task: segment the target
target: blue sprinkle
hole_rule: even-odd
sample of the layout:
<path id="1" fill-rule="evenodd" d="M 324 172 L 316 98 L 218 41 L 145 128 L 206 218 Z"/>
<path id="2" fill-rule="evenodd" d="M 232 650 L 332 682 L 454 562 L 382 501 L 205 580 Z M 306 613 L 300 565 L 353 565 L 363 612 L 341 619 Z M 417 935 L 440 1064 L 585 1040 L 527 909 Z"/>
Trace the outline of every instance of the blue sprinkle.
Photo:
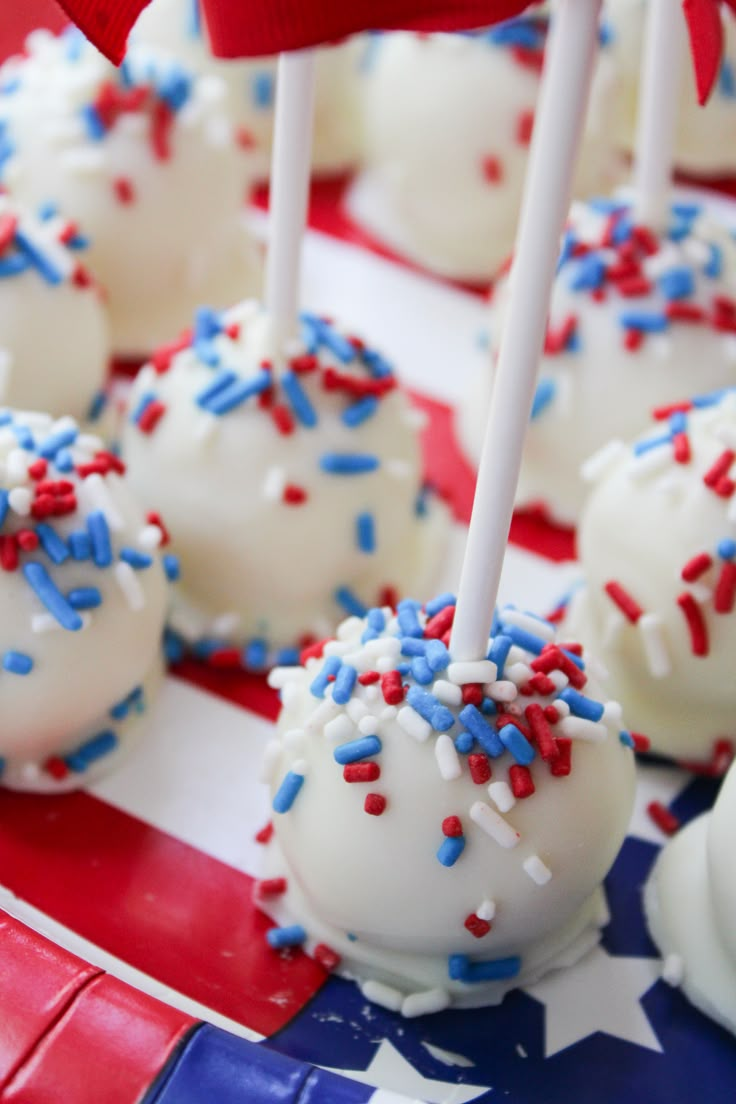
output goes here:
<path id="1" fill-rule="evenodd" d="M 100 141 L 104 139 L 106 134 L 106 129 L 100 116 L 93 104 L 85 104 L 81 110 L 82 118 L 86 127 L 88 135 L 92 141 Z"/>
<path id="2" fill-rule="evenodd" d="M 83 625 L 82 617 L 73 609 L 64 596 L 58 589 L 45 568 L 41 563 L 31 561 L 23 566 L 23 574 L 36 595 L 48 611 L 59 623 L 63 628 L 69 631 L 79 631 Z"/>
<path id="3" fill-rule="evenodd" d="M 677 202 L 672 204 L 672 211 L 674 215 L 687 221 L 692 222 L 702 213 L 703 209 L 702 204 L 698 202 Z"/>
<path id="4" fill-rule="evenodd" d="M 159 83 L 158 88 L 159 95 L 174 112 L 178 112 L 186 103 L 190 97 L 192 81 L 188 73 L 178 66 L 172 66 Z"/>
<path id="5" fill-rule="evenodd" d="M 619 322 L 623 328 L 646 333 L 656 333 L 665 331 L 669 325 L 669 321 L 665 314 L 645 311 L 624 311 L 619 316 Z"/>
<path id="6" fill-rule="evenodd" d="M 181 573 L 179 559 L 175 554 L 168 553 L 162 556 L 162 564 L 166 578 L 170 582 L 175 582 L 179 580 Z"/>
<path id="7" fill-rule="evenodd" d="M 633 750 L 635 746 L 633 738 L 630 732 L 626 730 L 619 731 L 619 739 L 621 744 L 632 749 Z"/>
<path id="8" fill-rule="evenodd" d="M 715 243 L 709 243 L 710 258 L 703 268 L 703 274 L 708 277 L 713 279 L 717 279 L 721 277 L 723 268 L 723 253 L 721 248 Z"/>
<path id="9" fill-rule="evenodd" d="M 188 0 L 187 9 L 187 32 L 190 37 L 199 38 L 201 34 L 201 16 L 199 6 L 199 0 Z"/>
<path id="10" fill-rule="evenodd" d="M 96 566 L 102 568 L 109 566 L 113 561 L 113 557 L 109 526 L 103 512 L 98 510 L 90 513 L 87 518 L 87 527 L 91 543 L 92 558 Z"/>
<path id="11" fill-rule="evenodd" d="M 495 635 L 491 643 L 487 656 L 497 666 L 497 679 L 501 680 L 503 677 L 504 666 L 513 642 L 511 638 L 506 634 Z"/>
<path id="12" fill-rule="evenodd" d="M 536 420 L 552 402 L 557 392 L 557 383 L 550 377 L 541 377 L 535 392 L 531 412 L 531 419 Z"/>
<path id="13" fill-rule="evenodd" d="M 9 256 L 5 257 L 0 260 L 0 278 L 16 276 L 30 268 L 30 261 L 20 254 L 12 254 Z"/>
<path id="14" fill-rule="evenodd" d="M 53 460 L 57 452 L 62 449 L 73 444 L 76 440 L 79 432 L 77 426 L 70 426 L 56 432 L 48 437 L 38 449 L 38 453 L 42 458 Z M 22 447 L 28 447 L 25 445 L 21 442 Z"/>
<path id="15" fill-rule="evenodd" d="M 725 57 L 722 60 L 717 85 L 719 93 L 725 98 L 730 99 L 736 98 L 736 81 L 732 65 L 729 59 Z"/>
<path id="16" fill-rule="evenodd" d="M 660 276 L 657 281 L 659 287 L 666 299 L 671 301 L 683 299 L 693 294 L 695 287 L 695 283 L 692 271 L 685 266 L 671 269 Z"/>
<path id="17" fill-rule="evenodd" d="M 302 387 L 297 375 L 293 370 L 289 369 L 282 373 L 280 380 L 284 394 L 295 416 L 300 423 L 308 428 L 314 427 L 318 420 L 316 412 L 306 393 Z"/>
<path id="18" fill-rule="evenodd" d="M 238 378 L 228 387 L 219 389 L 215 395 L 209 399 L 204 408 L 214 415 L 223 416 L 253 397 L 262 393 L 270 388 L 272 384 L 271 373 L 263 368 L 256 376 L 250 379 L 242 379 Z"/>
<path id="19" fill-rule="evenodd" d="M 459 733 L 454 742 L 456 750 L 461 754 L 468 754 L 471 752 L 474 742 L 472 735 L 468 732 L 464 730 Z"/>
<path id="20" fill-rule="evenodd" d="M 264 669 L 267 664 L 268 651 L 266 642 L 262 639 L 257 638 L 248 642 L 243 654 L 244 665 L 246 669 L 255 671 Z"/>
<path id="21" fill-rule="evenodd" d="M 366 620 L 369 627 L 375 631 L 380 632 L 385 628 L 385 615 L 383 609 L 374 607 L 369 610 L 366 616 Z"/>
<path id="22" fill-rule="evenodd" d="M 404 662 L 395 664 L 395 668 L 403 677 L 409 674 L 411 670 L 411 664 L 408 662 Z"/>
<path id="23" fill-rule="evenodd" d="M 546 640 L 517 625 L 511 625 L 503 623 L 503 614 L 502 619 L 503 634 L 510 639 L 513 644 L 535 655 L 539 654 L 545 646 L 547 642 Z"/>
<path id="24" fill-rule="evenodd" d="M 499 730 L 498 735 L 501 742 L 512 755 L 517 762 L 523 765 L 529 765 L 534 759 L 536 755 L 535 750 L 520 730 L 514 724 L 506 724 Z"/>
<path id="25" fill-rule="evenodd" d="M 351 697 L 357 678 L 357 669 L 351 665 L 343 662 L 336 676 L 333 686 L 333 701 L 340 705 L 347 704 Z"/>
<path id="26" fill-rule="evenodd" d="M 148 568 L 152 565 L 153 559 L 150 555 L 133 548 L 127 547 L 123 547 L 119 553 L 119 559 L 127 563 L 136 570 L 140 570 Z"/>
<path id="27" fill-rule="evenodd" d="M 343 364 L 348 364 L 355 360 L 356 350 L 347 338 L 334 329 L 329 323 L 313 315 L 302 313 L 301 320 L 307 334 L 310 351 L 315 352 L 324 347 L 334 354 Z M 368 355 L 364 350 L 363 355 L 364 362 L 368 363 Z"/>
<path id="28" fill-rule="evenodd" d="M 2 526 L 6 518 L 9 506 L 9 493 L 6 489 L 0 488 L 0 526 Z"/>
<path id="29" fill-rule="evenodd" d="M 290 811 L 298 794 L 303 786 L 304 780 L 303 775 L 290 770 L 285 775 L 273 799 L 272 806 L 274 812 L 283 814 Z"/>
<path id="30" fill-rule="evenodd" d="M 418 687 L 411 687 L 408 692 L 406 698 L 407 703 L 421 716 L 430 723 L 435 731 L 445 732 L 452 728 L 455 722 L 455 718 L 453 714 L 447 707 L 443 706 L 435 696 L 422 690 Z"/>
<path id="31" fill-rule="evenodd" d="M 129 419 L 132 424 L 138 424 L 145 412 L 151 404 L 157 400 L 157 395 L 153 392 L 147 390 L 140 398 L 130 415 Z"/>
<path id="32" fill-rule="evenodd" d="M 67 600 L 72 608 L 76 610 L 86 610 L 99 607 L 102 603 L 102 595 L 98 588 L 92 587 L 75 588 L 66 595 Z"/>
<path id="33" fill-rule="evenodd" d="M 353 616 L 364 617 L 367 611 L 367 607 L 360 600 L 348 586 L 340 586 L 334 593 L 333 597 L 337 603 L 348 615 Z"/>
<path id="34" fill-rule="evenodd" d="M 635 456 L 639 456 L 658 448 L 671 444 L 671 436 L 667 434 L 643 440 L 635 443 L 632 450 Z"/>
<path id="35" fill-rule="evenodd" d="M 564 648 L 560 648 L 561 652 L 583 672 L 585 669 L 585 663 L 582 657 Z"/>
<path id="36" fill-rule="evenodd" d="M 401 654 L 409 657 L 416 656 L 425 656 L 428 643 L 425 639 L 410 636 L 400 637 L 401 643 Z"/>
<path id="37" fill-rule="evenodd" d="M 518 955 L 500 959 L 481 961 L 471 961 L 466 954 L 455 954 L 448 957 L 448 969 L 449 977 L 453 980 L 458 980 L 468 983 L 479 983 L 487 981 L 506 980 L 517 976 L 521 969 L 521 959 Z"/>
<path id="38" fill-rule="evenodd" d="M 289 646 L 280 649 L 276 652 L 275 663 L 278 666 L 295 666 L 299 664 L 299 648 Z M 265 667 L 265 660 L 263 665 Z"/>
<path id="39" fill-rule="evenodd" d="M 419 685 L 424 686 L 431 684 L 434 679 L 433 673 L 425 657 L 423 656 L 416 656 L 411 663 L 411 673 L 413 678 Z"/>
<path id="40" fill-rule="evenodd" d="M 619 245 L 627 241 L 631 238 L 632 230 L 632 221 L 626 216 L 622 216 L 617 221 L 611 233 L 611 238 L 614 244 Z"/>
<path id="41" fill-rule="evenodd" d="M 118 738 L 112 730 L 106 730 L 96 735 L 78 748 L 72 753 L 65 756 L 64 761 L 69 768 L 78 773 L 85 771 L 92 763 L 110 753 L 118 746 Z"/>
<path id="42" fill-rule="evenodd" d="M 87 420 L 91 422 L 97 421 L 101 416 L 107 405 L 107 397 L 104 391 L 100 390 L 93 397 L 87 411 Z"/>
<path id="43" fill-rule="evenodd" d="M 163 646 L 164 658 L 168 664 L 175 664 L 179 662 L 184 658 L 185 650 L 182 639 L 176 633 L 167 628 L 164 633 L 163 642 Z"/>
<path id="44" fill-rule="evenodd" d="M 670 433 L 673 435 L 686 432 L 688 427 L 688 419 L 686 413 L 678 411 L 671 415 L 668 421 Z"/>
<path id="45" fill-rule="evenodd" d="M 319 465 L 322 471 L 330 474 L 343 475 L 358 475 L 368 473 L 376 470 L 380 464 L 379 458 L 373 454 L 349 453 L 323 453 L 319 460 Z"/>
<path id="46" fill-rule="evenodd" d="M 273 75 L 269 72 L 264 70 L 256 73 L 253 77 L 251 85 L 252 99 L 255 107 L 259 109 L 267 109 L 272 106 L 274 98 L 274 80 Z"/>
<path id="47" fill-rule="evenodd" d="M 307 937 L 305 929 L 300 924 L 289 925 L 291 926 L 271 928 L 266 933 L 266 939 L 269 945 L 274 949 L 280 949 L 302 945 L 306 940 Z"/>
<path id="48" fill-rule="evenodd" d="M 450 654 L 447 648 L 440 640 L 435 639 L 431 639 L 426 642 L 425 656 L 432 673 L 436 674 L 446 669 L 449 665 L 451 658 Z"/>
<path id="49" fill-rule="evenodd" d="M 42 548 L 52 562 L 58 565 L 64 563 L 69 557 L 70 553 L 66 543 L 53 528 L 51 525 L 42 522 L 36 525 L 36 531 Z"/>
<path id="50" fill-rule="evenodd" d="M 506 20 L 480 34 L 492 44 L 501 47 L 517 47 L 527 50 L 541 51 L 544 45 L 545 35 L 542 25 L 530 19 L 519 18 Z"/>
<path id="51" fill-rule="evenodd" d="M 571 687 L 566 687 L 558 696 L 560 700 L 565 701 L 569 707 L 572 714 L 590 721 L 599 722 L 604 714 L 604 705 L 580 693 Z"/>
<path id="52" fill-rule="evenodd" d="M 465 846 L 465 837 L 461 835 L 453 837 L 445 837 L 436 854 L 437 858 L 442 865 L 446 867 L 451 867 L 456 863 L 463 851 Z"/>
<path id="53" fill-rule="evenodd" d="M 718 405 L 726 395 L 733 391 L 733 388 L 722 388 L 722 389 L 693 397 L 691 401 L 694 408 L 703 409 Z"/>
<path id="54" fill-rule="evenodd" d="M 74 531 L 69 536 L 67 540 L 68 545 L 72 558 L 77 561 L 83 561 L 91 558 L 91 543 L 88 532 L 83 531 Z"/>
<path id="55" fill-rule="evenodd" d="M 57 452 L 54 462 L 55 465 L 58 470 L 63 473 L 67 473 L 73 470 L 74 466 L 74 461 L 70 450 L 66 448 L 62 448 Z"/>
<path id="56" fill-rule="evenodd" d="M 13 423 L 11 428 L 20 447 L 28 451 L 33 451 L 36 447 L 34 438 L 32 432 L 27 426 L 16 423 Z"/>
<path id="57" fill-rule="evenodd" d="M 74 63 L 80 60 L 87 40 L 76 26 L 70 26 L 63 31 L 61 37 L 64 42 L 65 48 L 65 54 L 68 61 Z"/>
<path id="58" fill-rule="evenodd" d="M 58 206 L 52 201 L 47 201 L 40 204 L 37 209 L 38 218 L 42 221 L 48 221 L 53 218 L 58 214 Z"/>
<path id="59" fill-rule="evenodd" d="M 399 629 L 402 636 L 423 638 L 423 630 L 417 615 L 421 607 L 420 603 L 411 599 L 406 599 L 399 602 L 397 608 L 397 617 Z"/>
<path id="60" fill-rule="evenodd" d="M 481 712 L 473 704 L 467 704 L 459 714 L 459 720 L 487 754 L 492 758 L 496 758 L 503 754 L 504 747 L 497 732 L 485 719 Z"/>
<path id="61" fill-rule="evenodd" d="M 367 395 L 349 406 L 344 410 L 341 416 L 341 421 L 349 428 L 354 428 L 371 418 L 375 413 L 379 405 L 379 401 L 377 397 L 373 395 Z"/>
<path id="62" fill-rule="evenodd" d="M 142 712 L 144 705 L 142 687 L 139 686 L 109 710 L 109 715 L 114 719 L 119 721 L 125 719 L 134 708 L 136 712 Z"/>
<path id="63" fill-rule="evenodd" d="M 223 391 L 230 387 L 239 378 L 236 372 L 229 370 L 220 370 L 213 380 L 200 392 L 195 397 L 195 402 L 201 407 L 206 409 L 211 401 Z"/>
<path id="64" fill-rule="evenodd" d="M 219 366 L 221 359 L 220 353 L 210 338 L 199 337 L 192 340 L 192 348 L 197 359 L 206 366 L 212 368 Z"/>
<path id="65" fill-rule="evenodd" d="M 730 538 L 725 538 L 717 544 L 717 553 L 720 558 L 724 560 L 733 560 L 736 556 L 736 541 Z"/>
<path id="66" fill-rule="evenodd" d="M 26 654 L 10 650 L 3 655 L 2 666 L 4 670 L 10 673 L 22 676 L 28 675 L 33 668 L 34 664 L 33 659 Z"/>
<path id="67" fill-rule="evenodd" d="M 310 686 L 310 691 L 313 697 L 323 698 L 327 687 L 330 682 L 332 677 L 336 676 L 342 664 L 341 659 L 337 656 L 332 655 L 326 657 L 322 667 L 320 671 L 313 680 Z"/>
<path id="68" fill-rule="evenodd" d="M 484 697 L 481 704 L 481 712 L 487 716 L 495 716 L 498 712 L 498 708 L 495 702 L 492 698 Z"/>
<path id="69" fill-rule="evenodd" d="M 606 266 L 602 257 L 596 253 L 590 253 L 577 260 L 575 269 L 569 281 L 569 287 L 571 291 L 594 290 L 599 288 L 604 284 Z"/>
<path id="70" fill-rule="evenodd" d="M 362 351 L 362 361 L 369 370 L 373 378 L 378 379 L 383 379 L 392 377 L 394 373 L 392 365 L 377 351 L 365 347 Z"/>
<path id="71" fill-rule="evenodd" d="M 370 735 L 355 739 L 339 745 L 334 749 L 333 754 L 335 761 L 340 765 L 348 765 L 363 760 L 380 753 L 382 749 L 382 743 L 379 737 L 375 735 Z"/>
<path id="72" fill-rule="evenodd" d="M 454 606 L 456 603 L 456 598 L 454 594 L 447 592 L 427 602 L 425 608 L 428 617 L 431 618 L 448 606 Z"/>

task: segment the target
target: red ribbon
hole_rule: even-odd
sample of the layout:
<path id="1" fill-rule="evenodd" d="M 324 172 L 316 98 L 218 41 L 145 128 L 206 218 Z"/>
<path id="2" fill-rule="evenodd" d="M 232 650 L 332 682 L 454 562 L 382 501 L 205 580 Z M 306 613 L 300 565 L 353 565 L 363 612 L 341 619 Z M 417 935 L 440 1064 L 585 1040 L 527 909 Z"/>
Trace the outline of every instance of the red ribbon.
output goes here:
<path id="1" fill-rule="evenodd" d="M 708 100 L 720 72 L 724 45 L 724 34 L 719 0 L 683 0 L 683 9 L 688 27 L 699 104 L 703 105 Z M 722 0 L 732 12 L 736 12 L 736 0 Z"/>

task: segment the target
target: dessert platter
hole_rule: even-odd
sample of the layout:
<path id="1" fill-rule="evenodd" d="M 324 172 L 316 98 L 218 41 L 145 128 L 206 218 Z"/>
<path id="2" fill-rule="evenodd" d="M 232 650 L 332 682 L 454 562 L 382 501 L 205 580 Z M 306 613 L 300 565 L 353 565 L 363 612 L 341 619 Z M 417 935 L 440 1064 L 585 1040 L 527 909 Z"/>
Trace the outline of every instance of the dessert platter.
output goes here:
<path id="1" fill-rule="evenodd" d="M 19 53 L 0 73 L 0 1026 L 0 1102 L 445 1104 L 503 1099 L 519 1104 L 728 1099 L 736 1092 L 736 905 L 733 888 L 736 704 L 729 659 L 736 593 L 736 209 L 725 185 L 673 187 L 675 86 L 686 25 L 663 30 L 668 0 L 654 0 L 640 98 L 665 138 L 618 138 L 606 153 L 636 156 L 632 189 L 574 205 L 556 258 L 572 180 L 565 157 L 583 133 L 586 87 L 605 102 L 621 42 L 599 27 L 597 4 L 568 0 L 459 42 L 406 18 L 394 44 L 360 36 L 343 45 L 253 60 L 209 58 L 189 4 L 156 0 L 133 31 L 129 58 L 116 70 L 49 0 L 35 0 L 0 23 L 0 58 Z M 449 270 L 360 212 L 377 177 L 360 138 L 361 97 L 375 133 L 381 97 L 396 104 L 395 126 L 422 127 L 416 107 L 377 85 L 395 47 L 408 71 L 435 47 L 444 80 L 480 45 L 510 78 L 520 65 L 537 95 L 537 128 L 557 141 L 532 140 L 514 267 L 489 287 L 471 284 L 480 270 Z M 30 368 L 55 357 L 64 365 L 46 387 Z M 618 32 L 629 55 L 648 35 L 631 25 Z M 68 1 L 81 26 L 97 4 Z M 60 158 L 60 194 L 45 194 Z M 195 244 L 210 223 L 211 257 Z M 599 43 L 605 71 L 589 71 Z M 385 178 L 411 190 L 411 175 Z"/>

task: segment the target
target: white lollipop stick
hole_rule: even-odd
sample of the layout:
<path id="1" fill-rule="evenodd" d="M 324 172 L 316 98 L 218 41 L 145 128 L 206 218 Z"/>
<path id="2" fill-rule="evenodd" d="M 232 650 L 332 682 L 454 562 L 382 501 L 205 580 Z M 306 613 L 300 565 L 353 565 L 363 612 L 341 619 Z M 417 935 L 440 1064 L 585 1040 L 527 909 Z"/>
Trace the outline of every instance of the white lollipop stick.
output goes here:
<path id="1" fill-rule="evenodd" d="M 505 320 L 461 577 L 450 648 L 455 661 L 475 660 L 485 656 L 512 514 L 524 439 L 531 412 L 539 360 L 542 352 L 550 294 L 560 247 L 560 239 L 568 209 L 574 163 L 586 109 L 597 41 L 600 0 L 560 0 L 551 23 L 510 280 L 509 303 Z"/>
<path id="2" fill-rule="evenodd" d="M 267 257 L 265 303 L 272 320 L 275 337 L 283 339 L 295 335 L 298 329 L 299 289 L 302 238 L 307 217 L 314 106 L 315 55 L 312 49 L 280 54 L 278 65 L 274 137 L 271 172 L 269 237 Z"/>
<path id="3" fill-rule="evenodd" d="M 666 226 L 669 202 L 685 38 L 685 24 L 680 0 L 649 0 L 642 60 L 634 171 L 634 215 L 638 221 L 660 231 Z"/>

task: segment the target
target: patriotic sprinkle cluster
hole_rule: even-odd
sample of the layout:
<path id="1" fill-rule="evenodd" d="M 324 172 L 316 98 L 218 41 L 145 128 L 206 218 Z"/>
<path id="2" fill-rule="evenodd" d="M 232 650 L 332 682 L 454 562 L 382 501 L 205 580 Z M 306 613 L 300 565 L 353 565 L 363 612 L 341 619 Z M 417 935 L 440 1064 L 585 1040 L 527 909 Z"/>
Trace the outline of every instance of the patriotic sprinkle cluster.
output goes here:
<path id="1" fill-rule="evenodd" d="M 99 439 L 84 434 L 70 417 L 55 421 L 42 414 L 19 414 L 0 409 L 0 583 L 5 575 L 5 586 L 26 587 L 31 633 L 41 641 L 46 633 L 77 633 L 90 627 L 109 587 L 118 588 L 131 612 L 144 609 L 147 600 L 139 577 L 162 566 L 169 578 L 177 576 L 176 558 L 156 552 L 165 535 L 158 518 L 152 516 L 129 544 L 124 537 L 126 526 L 117 504 L 115 481 L 125 471 L 120 459 L 102 448 Z M 118 725 L 145 708 L 143 688 L 136 687 L 122 700 L 112 704 L 103 727 L 71 752 L 47 759 L 40 769 L 51 778 L 62 781 L 71 772 L 82 772 L 118 746 Z M 4 678 L 43 675 L 45 657 L 10 648 L 0 656 L 0 702 Z M 90 572 L 88 585 L 65 585 L 65 568 L 84 563 Z"/>
<path id="2" fill-rule="evenodd" d="M 340 627 L 336 640 L 316 645 L 302 653 L 305 669 L 275 668 L 268 681 L 281 690 L 285 710 L 299 696 L 307 673 L 313 706 L 300 728 L 268 746 L 265 768 L 274 785 L 273 811 L 278 817 L 288 814 L 310 787 L 309 766 L 304 753 L 308 740 L 323 737 L 346 785 L 353 786 L 367 816 L 380 818 L 398 797 L 381 785 L 383 741 L 404 738 L 425 744 L 435 759 L 439 778 L 448 784 L 466 775 L 477 788 L 477 800 L 438 821 L 434 838 L 426 839 L 440 867 L 450 868 L 462 862 L 471 823 L 496 846 L 510 850 L 525 842 L 506 816 L 518 802 L 533 800 L 537 788 L 567 777 L 574 768 L 574 744 L 579 740 L 603 743 L 613 732 L 627 747 L 644 748 L 646 740 L 621 728 L 620 707 L 586 697 L 587 670 L 580 646 L 557 642 L 553 624 L 509 606 L 496 614 L 486 658 L 476 662 L 454 662 L 448 648 L 456 599 L 447 593 L 423 606 L 412 599 L 399 602 L 397 608 L 372 608 L 363 621 L 349 620 Z M 465 954 L 449 955 L 448 977 L 469 983 L 511 978 L 521 970 L 521 958 L 472 960 Z M 489 933 L 501 902 L 483 899 L 460 923 L 480 941 Z M 519 862 L 530 879 L 542 887 L 555 877 L 541 854 L 529 853 Z M 275 948 L 304 942 L 308 935 L 299 925 L 270 931 L 267 940 Z M 286 749 L 294 758 L 282 777 L 273 777 Z M 287 890 L 285 878 L 276 886 L 269 884 L 260 891 L 271 895 Z M 317 948 L 319 960 L 333 951 Z"/>
<path id="3" fill-rule="evenodd" d="M 725 265 L 733 263 L 725 253 L 723 237 L 709 232 L 700 204 L 673 204 L 667 231 L 659 237 L 651 230 L 635 223 L 628 203 L 607 199 L 574 205 L 572 220 L 565 233 L 556 282 L 569 295 L 582 298 L 580 311 L 571 308 L 548 324 L 544 349 L 546 357 L 585 353 L 584 302 L 605 304 L 618 330 L 620 344 L 630 353 L 648 352 L 653 341 L 658 356 L 667 352 L 667 341 L 681 327 L 695 327 L 722 336 L 732 350 L 729 358 L 736 361 L 736 299 L 727 293 Z M 560 378 L 542 374 L 534 399 L 532 419 L 538 418 L 563 398 Z"/>
<path id="4" fill-rule="evenodd" d="M 301 317 L 301 336 L 280 359 L 254 359 L 241 338 L 261 310 L 256 303 L 245 303 L 222 313 L 200 308 L 193 327 L 176 342 L 156 352 L 134 393 L 129 419 L 142 436 L 152 436 L 166 421 L 169 401 L 192 401 L 198 415 L 192 447 L 205 447 L 225 419 L 249 410 L 270 421 L 274 434 L 285 438 L 317 430 L 323 418 L 322 398 L 337 400 L 340 405 L 339 421 L 346 430 L 357 430 L 380 414 L 382 401 L 398 387 L 391 365 L 361 339 L 338 330 L 328 319 L 305 313 Z M 318 455 L 318 471 L 304 471 L 306 479 L 346 480 L 355 486 L 356 508 L 351 528 L 353 552 L 372 558 L 381 554 L 381 525 L 374 512 L 360 504 L 364 477 L 395 464 L 398 476 L 404 476 L 403 463 L 357 447 L 351 450 L 326 448 Z M 196 656 L 216 666 L 239 666 L 260 671 L 270 664 L 297 663 L 299 646 L 290 646 L 273 653 L 270 642 L 261 636 L 248 640 L 242 648 L 216 633 L 197 640 L 192 647 Z M 281 466 L 272 466 L 264 472 L 262 496 L 277 509 L 308 510 L 311 496 L 307 484 L 288 477 Z M 343 614 L 364 616 L 369 608 L 348 582 L 336 579 L 332 598 Z M 204 383 L 193 393 L 168 382 L 171 376 L 189 372 L 193 366 L 206 372 Z M 182 637 L 171 631 L 167 636 L 169 659 L 181 658 L 185 645 Z M 428 489 L 418 487 L 414 510 L 419 519 L 426 514 Z M 394 589 L 386 584 L 379 600 L 396 601 Z"/>

